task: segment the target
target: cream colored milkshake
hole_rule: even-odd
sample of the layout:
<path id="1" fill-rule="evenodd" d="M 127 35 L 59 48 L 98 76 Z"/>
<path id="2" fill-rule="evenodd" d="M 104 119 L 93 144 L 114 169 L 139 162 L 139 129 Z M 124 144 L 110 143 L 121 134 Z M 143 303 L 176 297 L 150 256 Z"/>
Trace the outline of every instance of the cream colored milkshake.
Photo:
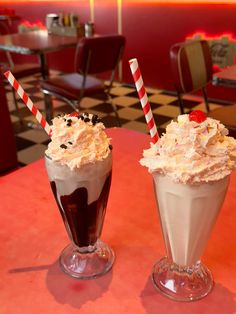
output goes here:
<path id="1" fill-rule="evenodd" d="M 168 176 L 164 176 L 157 173 L 153 173 L 156 194 L 164 239 L 166 244 L 167 254 L 176 264 L 183 266 L 189 266 L 193 265 L 200 260 L 219 212 L 224 200 L 229 181 L 228 176 L 221 180 L 209 183 L 204 183 L 196 186 L 192 185 L 177 183 L 173 182 Z"/>
<path id="2" fill-rule="evenodd" d="M 183 301 L 199 299 L 208 294 L 212 287 L 212 278 L 210 273 L 200 260 L 226 194 L 230 175 L 236 165 L 236 139 L 227 136 L 228 130 L 218 121 L 206 117 L 202 111 L 194 111 L 190 114 L 179 115 L 177 121 L 173 121 L 166 127 L 166 133 L 161 137 L 156 145 L 151 144 L 150 149 L 144 151 L 143 157 L 140 161 L 141 165 L 146 166 L 153 177 L 156 196 L 161 224 L 166 248 L 167 256 L 155 264 L 153 272 L 153 280 L 155 285 L 162 293 L 171 298 Z"/>

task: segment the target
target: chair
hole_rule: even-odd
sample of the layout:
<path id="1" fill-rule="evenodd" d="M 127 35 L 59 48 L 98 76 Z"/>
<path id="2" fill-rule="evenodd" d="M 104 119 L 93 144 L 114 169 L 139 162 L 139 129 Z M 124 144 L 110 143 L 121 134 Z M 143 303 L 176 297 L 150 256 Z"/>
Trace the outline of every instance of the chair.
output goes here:
<path id="1" fill-rule="evenodd" d="M 42 81 L 41 86 L 43 93 L 60 99 L 66 102 L 75 110 L 79 110 L 80 102 L 83 97 L 89 97 L 101 94 L 106 96 L 106 102 L 110 101 L 117 119 L 119 125 L 120 127 L 120 122 L 116 106 L 111 101 L 110 92 L 114 79 L 116 70 L 121 59 L 125 45 L 125 37 L 121 35 L 106 35 L 108 36 L 90 37 L 80 39 L 76 47 L 74 72 Z M 94 76 L 110 72 L 110 77 L 108 85 L 104 85 L 104 81 Z"/>
<path id="2" fill-rule="evenodd" d="M 173 77 L 178 97 L 179 102 L 180 110 L 183 115 L 184 111 L 184 106 L 182 96 L 184 94 L 193 92 L 201 89 L 202 90 L 207 112 L 209 112 L 209 107 L 207 95 L 206 90 L 206 85 L 211 82 L 213 72 L 212 71 L 212 61 L 210 52 L 207 41 L 202 40 L 200 41 L 190 41 L 174 44 L 170 49 L 170 57 Z"/>
<path id="3" fill-rule="evenodd" d="M 0 67 L 1 73 L 3 73 L 8 70 L 10 70 L 17 80 L 33 75 L 40 73 L 41 75 L 41 68 L 39 64 L 35 63 L 31 63 L 15 64 L 10 53 L 9 52 L 5 52 L 5 59 L 2 63 L 0 60 Z M 23 119 L 20 112 L 15 92 L 13 88 L 12 89 L 13 99 L 16 110 L 21 124 L 23 124 Z M 6 24 L 4 27 L 1 25 L 0 30 L 0 34 L 8 34 L 11 32 L 10 31 Z M 3 81 L 7 82 L 7 79 Z"/>
<path id="4" fill-rule="evenodd" d="M 213 74 L 213 65 L 209 46 L 206 40 L 194 41 L 188 41 L 175 44 L 170 48 L 170 58 L 173 78 L 178 98 L 181 115 L 184 113 L 184 103 L 182 97 L 184 94 L 191 93 L 195 91 L 202 90 L 205 105 L 208 116 L 221 121 L 228 129 L 231 136 L 236 136 L 236 105 L 226 106 L 210 111 L 206 89 L 206 86 L 212 82 Z"/>

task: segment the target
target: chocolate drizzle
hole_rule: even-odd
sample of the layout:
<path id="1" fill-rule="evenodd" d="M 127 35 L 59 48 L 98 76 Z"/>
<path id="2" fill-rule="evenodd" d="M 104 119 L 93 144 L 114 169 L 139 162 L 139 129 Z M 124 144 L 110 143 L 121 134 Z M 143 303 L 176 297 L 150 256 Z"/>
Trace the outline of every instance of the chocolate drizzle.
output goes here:
<path id="1" fill-rule="evenodd" d="M 60 196 L 60 202 L 58 201 L 57 196 L 56 185 L 54 181 L 50 182 L 53 193 L 65 224 L 69 229 L 70 234 L 74 242 L 77 246 L 82 247 L 90 245 L 94 245 L 101 233 L 107 204 L 111 181 L 112 172 L 110 172 L 105 182 L 98 200 L 95 201 L 88 205 L 88 193 L 87 189 L 83 187 L 75 190 L 72 194 Z"/>

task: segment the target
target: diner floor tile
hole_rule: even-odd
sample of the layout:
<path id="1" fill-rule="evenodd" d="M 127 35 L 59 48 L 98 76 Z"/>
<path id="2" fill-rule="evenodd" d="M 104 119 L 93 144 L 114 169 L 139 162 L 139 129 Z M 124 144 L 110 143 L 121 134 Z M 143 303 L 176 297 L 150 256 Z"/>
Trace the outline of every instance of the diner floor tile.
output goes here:
<path id="1" fill-rule="evenodd" d="M 179 108 L 180 107 L 177 107 L 169 105 L 163 105 L 165 106 L 160 106 L 152 111 L 154 112 L 152 113 L 158 114 L 169 117 L 170 119 L 170 117 L 174 118 L 180 113 Z"/>
<path id="2" fill-rule="evenodd" d="M 42 144 L 35 144 L 31 146 L 18 152 L 18 161 L 23 164 L 27 164 L 35 161 L 39 159 L 44 157 L 44 153 L 46 149 L 47 146 Z"/>
<path id="3" fill-rule="evenodd" d="M 48 135 L 44 131 L 43 129 L 31 129 L 24 132 L 18 134 L 18 137 L 29 140 L 36 143 L 42 143 L 46 141 L 48 139 Z"/>
<path id="4" fill-rule="evenodd" d="M 119 97 L 113 98 L 113 102 L 117 105 L 119 105 L 125 107 L 129 107 L 131 105 L 135 104 L 137 101 L 137 99 L 133 97 L 127 96 L 121 96 Z"/>
<path id="5" fill-rule="evenodd" d="M 138 131 L 144 133 L 148 133 L 147 125 L 141 122 L 135 121 L 130 121 L 128 122 L 124 124 L 123 123 L 123 127 L 128 129 Z"/>
<path id="6" fill-rule="evenodd" d="M 111 89 L 110 94 L 118 96 L 123 96 L 128 94 L 132 92 L 133 92 L 133 88 L 118 86 L 116 87 Z"/>
<path id="7" fill-rule="evenodd" d="M 104 112 L 102 113 L 106 113 L 108 114 L 113 112 L 113 108 L 111 103 L 101 102 L 101 103 L 93 107 L 94 110 Z M 117 106 L 117 109 L 120 109 L 121 107 L 122 106 Z"/>
<path id="8" fill-rule="evenodd" d="M 131 108 L 123 108 L 119 110 L 119 117 L 125 118 L 130 120 L 134 120 L 142 116 L 143 116 L 143 115 L 142 111 L 137 109 Z"/>
<path id="9" fill-rule="evenodd" d="M 95 106 L 100 104 L 101 102 L 101 101 L 90 97 L 87 97 L 83 98 L 80 104 L 81 111 L 83 109 L 91 108 Z"/>
<path id="10" fill-rule="evenodd" d="M 150 102 L 161 104 L 163 105 L 171 103 L 172 101 L 176 101 L 177 98 L 173 96 L 159 94 L 155 94 L 149 97 L 149 99 Z"/>
<path id="11" fill-rule="evenodd" d="M 21 116 L 25 124 L 21 125 L 13 100 L 12 90 L 8 84 L 6 86 L 6 92 L 12 125 L 15 135 L 18 154 L 19 165 L 23 166 L 44 156 L 44 152 L 47 146 L 49 139 L 46 134 L 37 123 L 35 119 L 20 99 L 18 102 Z M 127 84 L 122 84 L 115 82 L 111 91 L 112 102 L 116 105 L 122 127 L 148 134 L 148 130 L 136 89 L 133 85 Z M 158 129 L 159 135 L 163 133 L 167 124 L 179 114 L 179 109 L 178 100 L 175 94 L 171 91 L 167 91 L 159 89 L 146 87 L 146 89 L 149 100 Z M 80 111 L 96 114 L 101 118 L 106 127 L 114 127 L 118 126 L 117 120 L 110 104 L 104 102 L 103 98 L 95 97 L 97 98 L 84 98 L 80 105 Z M 29 77 L 19 81 L 25 90 L 26 89 L 30 97 L 38 108 L 44 113 L 44 97 L 39 87 L 39 75 Z M 206 110 L 201 97 L 194 95 L 190 96 L 183 96 L 184 100 L 185 112 L 195 109 L 199 109 Z M 54 116 L 63 113 L 69 113 L 73 111 L 71 107 L 63 102 L 53 98 L 52 101 L 53 102 Z M 215 109 L 221 105 L 214 103 L 210 103 L 210 108 Z M 56 71 L 51 71 L 49 75 L 54 76 L 60 73 Z"/>

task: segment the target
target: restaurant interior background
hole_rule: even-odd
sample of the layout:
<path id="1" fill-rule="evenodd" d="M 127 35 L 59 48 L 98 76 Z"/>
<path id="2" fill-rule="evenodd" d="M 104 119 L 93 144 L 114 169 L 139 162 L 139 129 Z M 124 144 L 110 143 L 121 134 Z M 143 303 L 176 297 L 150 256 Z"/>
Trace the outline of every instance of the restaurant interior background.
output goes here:
<path id="1" fill-rule="evenodd" d="M 154 0 L 150 1 L 142 0 L 70 0 L 66 1 L 56 0 L 49 1 L 45 0 L 38 1 L 32 0 L 25 1 L 21 0 L 1 0 L 0 9 L 8 7 L 15 10 L 15 13 L 24 19 L 32 23 L 40 21 L 45 24 L 45 15 L 49 13 L 71 12 L 78 14 L 81 22 L 93 21 L 95 25 L 95 32 L 99 34 L 121 33 L 126 37 L 127 42 L 120 75 L 122 82 L 129 83 L 133 83 L 128 64 L 129 59 L 135 57 L 138 59 L 146 86 L 168 90 L 174 90 L 170 69 L 169 52 L 170 46 L 177 42 L 183 41 L 188 37 L 199 32 L 205 33 L 208 38 L 220 38 L 226 34 L 230 34 L 232 41 L 236 36 L 235 14 L 236 6 L 236 1 L 218 0 L 196 0 L 192 1 L 188 0 Z M 50 68 L 62 71 L 71 71 L 73 68 L 73 61 L 74 49 L 68 49 L 55 53 L 49 54 L 48 57 Z M 209 97 L 226 101 L 236 101 L 236 93 L 234 89 L 210 86 L 208 89 Z M 12 23 L 12 31 L 16 30 L 17 25 L 17 21 Z"/>

